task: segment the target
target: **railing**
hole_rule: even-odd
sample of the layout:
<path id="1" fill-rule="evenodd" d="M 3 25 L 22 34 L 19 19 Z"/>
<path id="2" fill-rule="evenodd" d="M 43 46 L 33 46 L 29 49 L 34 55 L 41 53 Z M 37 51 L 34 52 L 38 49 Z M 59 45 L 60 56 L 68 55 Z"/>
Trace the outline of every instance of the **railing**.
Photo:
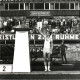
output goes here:
<path id="1" fill-rule="evenodd" d="M 15 34 L 0 34 L 0 63 L 12 64 L 13 62 L 14 47 L 15 39 Z M 54 58 L 60 58 L 59 52 L 59 48 L 57 51 L 55 48 L 59 46 L 55 46 L 55 44 L 59 44 L 60 45 L 62 40 L 64 40 L 64 42 L 68 44 L 70 43 L 73 44 L 71 43 L 75 44 L 73 43 L 78 44 L 80 44 L 80 35 L 78 34 L 53 34 L 53 41 L 54 45 L 55 49 L 54 47 L 53 53 L 51 57 Z M 31 60 L 33 57 L 35 61 L 37 58 L 43 58 L 43 54 L 42 50 L 43 48 L 44 38 L 39 34 L 31 34 L 29 35 L 30 39 L 30 50 Z M 59 37 L 62 36 L 67 36 L 65 37 L 69 39 L 64 39 Z M 71 52 L 71 50 L 67 50 L 67 54 L 69 52 Z M 80 52 L 80 50 L 77 51 L 79 52 Z M 76 52 L 76 51 L 72 51 L 75 52 Z M 73 46 L 75 46 L 74 44 Z"/>
<path id="2" fill-rule="evenodd" d="M 53 41 L 54 40 L 80 40 L 80 34 L 52 34 Z M 0 40 L 7 40 L 5 41 L 10 40 L 15 40 L 15 34 L 0 34 Z M 32 40 L 44 40 L 44 37 L 40 34 L 29 34 L 29 39 Z"/>

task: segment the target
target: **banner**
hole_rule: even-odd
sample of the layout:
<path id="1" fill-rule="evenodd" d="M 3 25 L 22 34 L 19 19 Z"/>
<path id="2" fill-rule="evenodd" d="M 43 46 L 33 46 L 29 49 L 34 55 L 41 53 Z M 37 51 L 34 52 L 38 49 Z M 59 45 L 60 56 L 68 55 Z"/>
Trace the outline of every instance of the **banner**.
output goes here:
<path id="1" fill-rule="evenodd" d="M 15 34 L 0 34 L 0 40 L 15 40 Z"/>
<path id="2" fill-rule="evenodd" d="M 51 15 L 50 11 L 30 11 L 30 16 L 51 16 Z"/>
<path id="3" fill-rule="evenodd" d="M 80 40 L 80 34 L 53 34 L 52 38 L 53 36 L 53 40 Z M 0 34 L 0 40 L 15 40 L 15 34 Z M 30 40 L 44 40 L 44 37 L 40 34 L 30 34 L 29 36 Z"/>

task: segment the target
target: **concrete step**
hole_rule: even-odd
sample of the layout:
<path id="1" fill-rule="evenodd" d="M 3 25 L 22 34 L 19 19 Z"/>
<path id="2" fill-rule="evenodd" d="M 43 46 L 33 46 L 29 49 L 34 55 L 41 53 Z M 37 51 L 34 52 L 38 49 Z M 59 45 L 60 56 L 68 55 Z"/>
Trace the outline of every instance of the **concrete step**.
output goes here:
<path id="1" fill-rule="evenodd" d="M 67 80 L 68 79 L 72 80 L 70 79 L 76 79 L 74 80 L 80 79 L 80 71 L 53 71 L 49 72 L 41 71 L 33 71 L 29 73 L 2 73 L 4 74 L 0 73 L 0 80 L 5 80 L 5 79 L 9 80 L 13 79 L 14 80 L 20 80 L 18 79 L 22 80 L 26 80 L 24 79 L 29 80 L 46 80 L 59 79 L 59 80 L 62 79 L 60 80 L 65 79 Z"/>

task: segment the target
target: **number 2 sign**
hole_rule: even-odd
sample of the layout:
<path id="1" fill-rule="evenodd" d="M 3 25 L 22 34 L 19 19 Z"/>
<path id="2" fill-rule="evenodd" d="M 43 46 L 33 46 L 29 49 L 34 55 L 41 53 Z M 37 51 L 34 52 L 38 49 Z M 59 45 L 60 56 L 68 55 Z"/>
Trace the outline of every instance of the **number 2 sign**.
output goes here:
<path id="1" fill-rule="evenodd" d="M 12 72 L 12 65 L 5 64 L 1 64 L 0 67 L 0 72 Z"/>

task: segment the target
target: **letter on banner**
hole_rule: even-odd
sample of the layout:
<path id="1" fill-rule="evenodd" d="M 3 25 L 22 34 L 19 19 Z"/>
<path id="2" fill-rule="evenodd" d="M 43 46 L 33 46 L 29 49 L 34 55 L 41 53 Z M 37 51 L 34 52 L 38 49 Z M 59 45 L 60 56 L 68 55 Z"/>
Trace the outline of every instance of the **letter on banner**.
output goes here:
<path id="1" fill-rule="evenodd" d="M 14 54 L 13 67 L 13 72 L 30 72 L 30 61 L 29 48 L 29 42 L 28 31 L 16 31 L 16 35 L 15 38 L 16 36 L 15 41 L 15 49 Z"/>

